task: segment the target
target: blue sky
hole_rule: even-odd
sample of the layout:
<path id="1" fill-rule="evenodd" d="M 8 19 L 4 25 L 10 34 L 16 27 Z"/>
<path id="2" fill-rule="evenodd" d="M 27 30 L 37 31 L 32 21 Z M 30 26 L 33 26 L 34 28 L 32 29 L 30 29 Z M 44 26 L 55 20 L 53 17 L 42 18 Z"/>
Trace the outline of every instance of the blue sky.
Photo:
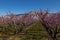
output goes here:
<path id="1" fill-rule="evenodd" d="M 39 11 L 40 9 L 44 10 L 48 8 L 50 12 L 55 12 L 60 11 L 60 0 L 0 0 L 0 15 L 6 15 L 8 11 L 10 11 L 14 13 L 14 14 L 18 14 L 27 12 L 32 11 Z"/>

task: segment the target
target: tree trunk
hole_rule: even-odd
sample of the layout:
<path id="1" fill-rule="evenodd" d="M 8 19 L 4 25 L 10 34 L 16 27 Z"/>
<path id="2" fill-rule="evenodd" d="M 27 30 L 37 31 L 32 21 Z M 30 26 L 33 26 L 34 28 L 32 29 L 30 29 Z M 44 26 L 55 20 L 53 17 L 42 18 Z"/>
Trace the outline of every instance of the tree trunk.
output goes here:
<path id="1" fill-rule="evenodd" d="M 55 30 L 52 30 L 48 27 L 50 26 L 48 26 L 44 23 L 42 23 L 42 24 L 46 30 L 48 34 L 49 34 L 52 39 L 53 40 L 57 40 L 57 28 L 56 26 Z"/>
<path id="2" fill-rule="evenodd" d="M 53 36 L 52 34 L 53 38 L 52 36 L 53 40 L 57 40 L 57 32 L 58 34 L 57 29 L 58 31 L 57 26 L 53 32 Z"/>

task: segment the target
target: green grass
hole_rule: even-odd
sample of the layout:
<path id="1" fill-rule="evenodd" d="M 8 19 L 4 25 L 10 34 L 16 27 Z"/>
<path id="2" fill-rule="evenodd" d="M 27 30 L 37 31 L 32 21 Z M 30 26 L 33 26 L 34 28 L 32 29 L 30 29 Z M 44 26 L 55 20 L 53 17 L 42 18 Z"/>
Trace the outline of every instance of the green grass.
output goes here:
<path id="1" fill-rule="evenodd" d="M 47 35 L 48 37 L 47 33 L 41 24 L 41 23 L 38 22 L 36 23 L 30 26 L 33 26 L 31 27 L 24 32 L 26 34 L 22 36 L 22 40 L 48 40 L 48 39 Z"/>
<path id="2" fill-rule="evenodd" d="M 28 29 L 24 30 L 22 33 L 20 32 L 20 34 L 18 34 L 16 36 L 12 36 L 14 33 L 15 30 L 12 26 L 14 26 L 12 25 L 12 26 L 9 26 L 7 24 L 2 24 L 2 25 L 0 25 L 1 28 L 0 31 L 2 31 L 2 32 L 0 32 L 0 38 L 8 37 L 9 40 L 48 40 L 48 39 L 51 39 L 47 32 L 40 22 L 35 23 L 29 26 Z M 57 36 L 58 36 L 58 40 L 60 38 L 60 32 L 58 34 Z M 6 32 L 7 34 L 3 33 Z M 2 27 L 4 27 L 2 28 Z M 12 38 L 10 39 L 10 38 Z M 60 31 L 60 30 L 59 30 Z M 8 34 L 8 35 L 7 35 Z"/>

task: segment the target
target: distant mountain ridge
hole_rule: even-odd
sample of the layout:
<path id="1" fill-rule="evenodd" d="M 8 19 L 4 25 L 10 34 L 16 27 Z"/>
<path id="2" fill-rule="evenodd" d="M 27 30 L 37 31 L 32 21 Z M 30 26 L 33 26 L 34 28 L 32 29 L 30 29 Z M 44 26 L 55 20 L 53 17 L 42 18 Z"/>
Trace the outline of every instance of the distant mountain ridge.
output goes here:
<path id="1" fill-rule="evenodd" d="M 27 13 L 21 14 L 12 14 L 6 15 L 2 17 L 0 17 L 0 23 L 4 21 L 7 22 L 8 21 L 12 21 L 10 20 L 14 21 L 18 21 L 21 22 L 29 20 L 30 22 L 34 21 L 39 21 L 41 19 L 39 18 L 43 16 L 40 16 L 45 14 L 46 13 L 42 12 L 43 13 L 39 12 L 32 11 Z M 57 13 L 53 14 L 55 13 L 51 14 L 53 13 L 48 13 L 46 17 L 50 17 L 50 16 L 58 14 L 56 15 L 60 15 L 60 13 Z M 32 20 L 33 21 L 31 21 L 31 20 Z"/>

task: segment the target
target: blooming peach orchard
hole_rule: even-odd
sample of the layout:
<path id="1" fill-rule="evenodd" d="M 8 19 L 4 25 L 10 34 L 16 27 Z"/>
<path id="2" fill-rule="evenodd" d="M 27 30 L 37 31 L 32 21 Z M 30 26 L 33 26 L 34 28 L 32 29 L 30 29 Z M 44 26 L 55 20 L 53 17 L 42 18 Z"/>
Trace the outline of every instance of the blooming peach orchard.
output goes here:
<path id="1" fill-rule="evenodd" d="M 51 14 L 53 13 L 49 14 L 48 11 L 44 12 L 40 11 L 41 12 L 30 12 L 25 14 L 19 15 L 12 14 L 0 17 L 0 24 L 6 24 L 10 26 L 12 28 L 14 28 L 14 35 L 19 33 L 23 31 L 24 29 L 29 28 L 27 27 L 34 23 L 38 22 L 42 22 L 41 23 L 46 30 L 48 34 L 49 34 L 52 39 L 53 40 L 57 40 L 57 33 L 59 32 L 60 20 L 60 13 Z M 10 28 L 8 26 L 5 28 Z M 1 30 L 1 32 L 2 32 L 2 31 Z M 3 30 L 3 32 L 4 32 L 4 31 Z"/>

